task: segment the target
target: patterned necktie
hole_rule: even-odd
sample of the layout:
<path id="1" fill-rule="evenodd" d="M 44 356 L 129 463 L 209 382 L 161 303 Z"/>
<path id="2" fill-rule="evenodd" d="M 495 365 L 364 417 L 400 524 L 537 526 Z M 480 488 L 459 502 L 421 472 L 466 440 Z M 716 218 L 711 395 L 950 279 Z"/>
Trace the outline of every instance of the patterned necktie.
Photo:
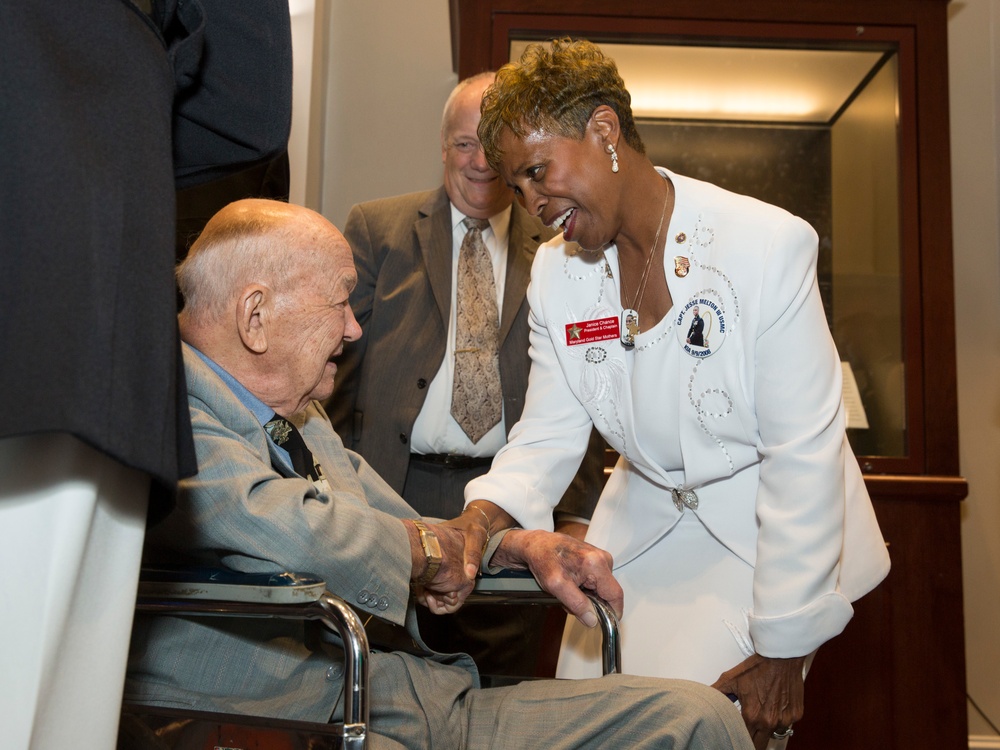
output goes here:
<path id="1" fill-rule="evenodd" d="M 316 481 L 322 478 L 322 470 L 315 461 L 313 456 L 296 427 L 286 419 L 275 414 L 273 418 L 264 425 L 265 430 L 275 444 L 285 449 L 289 455 L 294 470 L 299 475 Z"/>
<path id="2" fill-rule="evenodd" d="M 463 221 L 468 230 L 461 245 L 458 269 L 456 307 L 457 313 L 455 367 L 451 414 L 474 444 L 502 419 L 502 402 L 498 351 L 499 317 L 492 261 L 482 238 L 482 230 L 489 226 L 488 220 L 467 218 Z"/>

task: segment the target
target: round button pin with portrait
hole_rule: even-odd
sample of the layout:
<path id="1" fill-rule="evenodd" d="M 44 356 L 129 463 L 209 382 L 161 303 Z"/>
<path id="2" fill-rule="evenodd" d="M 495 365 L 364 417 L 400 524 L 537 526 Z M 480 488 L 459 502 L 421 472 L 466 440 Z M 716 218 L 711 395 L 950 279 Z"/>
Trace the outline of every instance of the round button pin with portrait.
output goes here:
<path id="1" fill-rule="evenodd" d="M 727 335 L 727 322 L 724 308 L 716 294 L 709 291 L 703 291 L 689 298 L 681 307 L 675 321 L 675 329 L 683 351 L 692 358 L 701 359 L 709 357 L 721 347 Z"/>

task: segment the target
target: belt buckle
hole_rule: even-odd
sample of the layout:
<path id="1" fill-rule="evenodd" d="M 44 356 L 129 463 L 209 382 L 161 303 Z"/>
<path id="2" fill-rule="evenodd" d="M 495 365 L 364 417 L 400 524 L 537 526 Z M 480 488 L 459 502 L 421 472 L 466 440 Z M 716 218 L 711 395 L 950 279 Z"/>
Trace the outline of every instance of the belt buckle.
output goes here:
<path id="1" fill-rule="evenodd" d="M 699 505 L 699 500 L 697 495 L 694 490 L 679 488 L 673 488 L 671 491 L 673 502 L 678 511 L 683 512 L 685 507 L 689 508 L 692 510 L 697 510 Z"/>

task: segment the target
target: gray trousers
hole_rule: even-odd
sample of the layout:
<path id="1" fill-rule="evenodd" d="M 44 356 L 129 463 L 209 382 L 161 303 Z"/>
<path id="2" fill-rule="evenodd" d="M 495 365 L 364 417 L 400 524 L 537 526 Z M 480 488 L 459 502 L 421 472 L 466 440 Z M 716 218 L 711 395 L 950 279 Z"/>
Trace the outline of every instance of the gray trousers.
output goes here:
<path id="1" fill-rule="evenodd" d="M 524 682 L 514 686 L 483 689 L 475 687 L 472 673 L 459 667 L 443 665 L 407 653 L 372 654 L 371 673 L 371 716 L 369 748 L 401 750 L 437 749 L 442 750 L 538 750 L 627 748 L 632 749 L 752 750 L 752 744 L 739 712 L 726 697 L 712 688 L 693 682 L 624 675 L 584 680 L 544 680 Z"/>

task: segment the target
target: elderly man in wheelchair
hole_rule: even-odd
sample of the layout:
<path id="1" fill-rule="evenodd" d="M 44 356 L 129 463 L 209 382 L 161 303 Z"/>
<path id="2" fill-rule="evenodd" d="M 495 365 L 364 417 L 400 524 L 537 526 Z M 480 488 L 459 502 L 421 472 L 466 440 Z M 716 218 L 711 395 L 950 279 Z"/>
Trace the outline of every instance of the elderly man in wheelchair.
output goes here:
<path id="1" fill-rule="evenodd" d="M 598 618 L 588 592 L 621 612 L 622 598 L 607 553 L 564 535 L 515 528 L 492 536 L 474 508 L 444 524 L 423 520 L 356 455 L 344 448 L 318 403 L 332 392 L 337 355 L 362 333 L 347 301 L 356 278 L 350 246 L 336 228 L 311 210 L 271 201 L 247 200 L 228 205 L 213 218 L 177 272 L 185 303 L 179 322 L 200 473 L 181 484 L 175 508 L 147 532 L 147 563 L 198 563 L 250 574 L 287 570 L 312 572 L 335 595 L 361 613 L 371 653 L 362 655 L 370 684 L 370 715 L 355 733 L 371 748 L 599 748 L 603 747 L 750 748 L 750 739 L 736 708 L 719 692 L 693 683 L 614 674 L 595 680 L 543 680 L 483 689 L 474 662 L 465 655 L 430 652 L 417 633 L 414 606 L 426 606 L 436 613 L 456 611 L 474 587 L 480 567 L 526 569 L 571 613 L 592 627 Z M 133 635 L 125 700 L 131 704 L 319 723 L 355 721 L 355 695 L 344 693 L 342 673 L 350 625 L 328 635 L 304 619 L 150 616 L 139 612 Z M 347 690 L 363 691 L 363 680 Z"/>

